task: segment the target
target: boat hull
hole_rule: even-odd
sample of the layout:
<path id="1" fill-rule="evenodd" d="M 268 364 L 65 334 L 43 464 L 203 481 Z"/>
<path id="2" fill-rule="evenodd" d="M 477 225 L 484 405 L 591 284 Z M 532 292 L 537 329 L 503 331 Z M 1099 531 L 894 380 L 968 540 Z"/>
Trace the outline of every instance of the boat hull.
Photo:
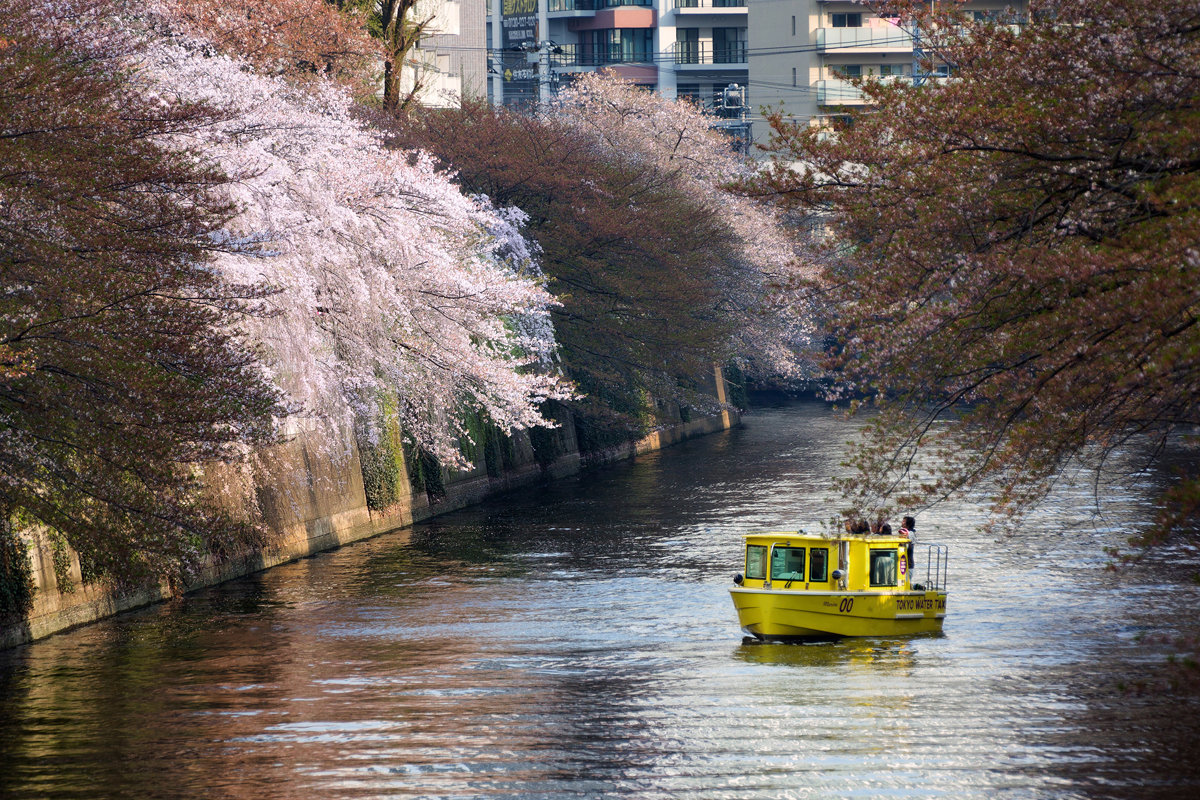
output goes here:
<path id="1" fill-rule="evenodd" d="M 730 590 L 743 632 L 760 639 L 780 641 L 799 639 L 907 635 L 941 631 L 946 610 L 947 593 L 934 591 L 860 592 L 825 592 L 780 590 L 749 588 L 734 588 Z"/>

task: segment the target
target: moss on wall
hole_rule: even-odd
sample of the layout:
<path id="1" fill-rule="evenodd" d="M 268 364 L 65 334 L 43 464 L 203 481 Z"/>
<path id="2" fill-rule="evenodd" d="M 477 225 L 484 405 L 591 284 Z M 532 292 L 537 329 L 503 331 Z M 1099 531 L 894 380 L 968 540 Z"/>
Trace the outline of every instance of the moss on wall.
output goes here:
<path id="1" fill-rule="evenodd" d="M 744 374 L 736 364 L 730 362 L 723 370 L 726 386 L 727 401 L 734 407 L 743 411 L 749 408 L 749 401 L 745 378 Z"/>
<path id="2" fill-rule="evenodd" d="M 407 468 L 410 485 L 413 493 L 424 492 L 431 503 L 436 503 L 446 496 L 445 480 L 442 468 L 436 457 L 428 451 L 409 441 L 405 441 L 403 448 L 403 458 Z"/>
<path id="3" fill-rule="evenodd" d="M 58 590 L 63 593 L 73 593 L 76 587 L 70 573 L 71 562 L 70 553 L 67 541 L 58 531 L 51 530 L 47 532 L 51 549 L 53 566 Z"/>
<path id="4" fill-rule="evenodd" d="M 366 421 L 357 421 L 355 428 L 367 505 L 370 510 L 377 511 L 391 507 L 402 499 L 401 494 L 405 491 L 401 479 L 405 469 L 405 457 L 395 403 L 391 398 L 384 398 L 381 402 L 381 418 L 372 425 Z"/>
<path id="5" fill-rule="evenodd" d="M 33 604 L 34 583 L 28 553 L 28 545 L 14 530 L 10 520 L 6 518 L 0 521 L 0 622 L 25 617 Z"/>

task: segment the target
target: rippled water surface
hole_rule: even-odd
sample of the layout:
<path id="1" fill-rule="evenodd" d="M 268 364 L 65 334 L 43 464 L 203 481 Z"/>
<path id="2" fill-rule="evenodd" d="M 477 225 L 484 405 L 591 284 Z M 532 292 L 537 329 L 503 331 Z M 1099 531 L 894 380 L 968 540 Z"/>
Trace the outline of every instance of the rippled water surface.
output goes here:
<path id="1" fill-rule="evenodd" d="M 979 532 L 982 509 L 964 502 L 920 515 L 919 538 L 951 545 L 950 608 L 943 636 L 801 645 L 744 645 L 727 592 L 745 532 L 805 525 L 828 516 L 819 499 L 850 429 L 820 404 L 793 404 L 754 412 L 743 429 L 698 440 L 621 465 L 515 494 L 424 524 L 0 654 L 0 797 L 271 798 L 470 797 L 799 798 L 1200 797 L 1200 705 L 1193 695 L 1121 688 L 1164 679 L 1165 638 L 1197 631 L 1196 553 L 1169 547 L 1138 567 L 1113 573 L 1104 550 L 1147 521 L 1147 500 L 1161 483 L 1154 473 L 1123 477 L 1115 485 L 1063 487 L 1022 533 Z"/>

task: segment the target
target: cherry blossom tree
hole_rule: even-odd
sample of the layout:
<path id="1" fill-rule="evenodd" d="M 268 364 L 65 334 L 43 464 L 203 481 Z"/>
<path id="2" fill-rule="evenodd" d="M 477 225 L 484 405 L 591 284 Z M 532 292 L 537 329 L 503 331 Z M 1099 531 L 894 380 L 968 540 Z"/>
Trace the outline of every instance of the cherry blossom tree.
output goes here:
<path id="1" fill-rule="evenodd" d="M 858 510 L 933 500 L 949 492 L 982 485 L 994 490 L 998 513 L 1018 514 L 1042 498 L 1064 468 L 1074 463 L 1101 465 L 1109 454 L 1137 442 L 1153 453 L 1200 423 L 1200 325 L 1200 232 L 1199 193 L 1200 10 L 1192 0 L 1035 0 L 1023 25 L 966 19 L 955 11 L 910 2 L 891 5 L 922 30 L 931 57 L 950 66 L 952 79 L 918 86 L 867 82 L 862 86 L 873 107 L 834 135 L 772 119 L 779 165 L 760 188 L 798 207 L 829 209 L 843 257 L 827 277 L 826 304 L 835 309 L 841 345 L 834 358 L 851 389 L 871 393 L 883 408 L 856 460 L 860 472 L 844 486 Z M 1195 521 L 1200 504 L 1200 478 L 1186 476 L 1165 500 L 1159 531 Z"/>
<path id="2" fill-rule="evenodd" d="M 710 265 L 721 262 L 728 231 L 658 174 L 604 156 L 586 135 L 558 117 L 534 117 L 513 110 L 466 102 L 462 109 L 427 110 L 398 120 L 393 141 L 398 146 L 426 145 L 451 167 L 464 188 L 491 196 L 498 203 L 517 206 L 529 215 L 525 233 L 537 242 L 549 287 L 561 304 L 553 313 L 563 366 L 585 396 L 571 406 L 578 419 L 583 447 L 604 446 L 657 423 L 653 400 L 696 402 L 689 394 L 689 382 L 697 375 L 711 375 L 712 364 L 725 358 L 731 322 L 719 312 L 719 291 L 708 275 Z"/>
<path id="3" fill-rule="evenodd" d="M 583 133 L 611 160 L 624 161 L 651 172 L 687 196 L 700 213 L 710 215 L 725 225 L 729 239 L 721 261 L 712 265 L 710 278 L 719 288 L 718 300 L 722 313 L 735 320 L 727 355 L 745 366 L 749 374 L 760 379 L 785 380 L 813 377 L 816 371 L 811 361 L 817 329 L 807 286 L 816 276 L 811 253 L 802 249 L 795 233 L 783 224 L 778 211 L 752 199 L 736 188 L 753 176 L 754 167 L 735 153 L 727 137 L 712 126 L 713 119 L 689 102 L 670 100 L 610 73 L 582 73 L 557 97 L 551 113 Z"/>
<path id="4" fill-rule="evenodd" d="M 269 317 L 248 321 L 245 330 L 262 346 L 271 377 L 305 413 L 336 419 L 348 407 L 368 420 L 378 416 L 380 396 L 397 397 L 403 430 L 446 463 L 462 463 L 455 440 L 468 434 L 459 421 L 464 411 L 483 411 L 504 431 L 548 423 L 536 410 L 541 401 L 570 394 L 560 377 L 536 366 L 547 362 L 554 345 L 546 318 L 550 297 L 539 285 L 511 215 L 494 210 L 487 199 L 466 197 L 421 152 L 384 149 L 378 134 L 356 119 L 350 97 L 334 84 L 317 82 L 303 88 L 249 71 L 243 62 L 207 52 L 198 42 L 155 42 L 142 60 L 146 95 L 222 107 L 227 118 L 186 139 L 238 180 L 230 185 L 230 199 L 241 211 L 224 233 L 235 246 L 217 257 L 215 267 L 231 280 L 270 285 Z"/>
<path id="5" fill-rule="evenodd" d="M 205 504 L 200 467 L 213 462 L 239 462 L 254 446 L 277 441 L 277 419 L 287 413 L 336 424 L 350 415 L 376 421 L 388 403 L 413 441 L 450 464 L 461 463 L 462 415 L 480 411 L 503 430 L 545 423 L 537 407 L 570 391 L 552 369 L 553 343 L 546 292 L 520 229 L 522 213 L 461 193 L 421 152 L 389 150 L 356 116 L 347 90 L 320 76 L 265 76 L 184 30 L 176 16 L 121 0 L 15 0 L 0 7 L 0 85 L 6 105 L 0 156 L 0 449 L 0 558 L 6 566 L 23 563 L 15 530 L 36 523 L 79 552 L 87 574 L 123 582 L 165 577 L 177 587 L 202 561 L 264 541 L 265 529 Z M 4 596 L 27 602 L 19 576 L 3 583 Z"/>

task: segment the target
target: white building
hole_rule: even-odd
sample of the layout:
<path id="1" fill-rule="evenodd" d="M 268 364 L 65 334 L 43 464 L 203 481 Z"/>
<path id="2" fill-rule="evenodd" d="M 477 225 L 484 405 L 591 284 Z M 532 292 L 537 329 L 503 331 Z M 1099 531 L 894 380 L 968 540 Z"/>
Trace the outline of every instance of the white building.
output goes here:
<path id="1" fill-rule="evenodd" d="M 748 61 L 750 92 L 755 108 L 783 106 L 786 116 L 819 125 L 829 117 L 866 104 L 860 92 L 844 77 L 875 76 L 887 80 L 913 80 L 914 44 L 911 32 L 898 26 L 896 20 L 880 16 L 866 3 L 849 0 L 751 0 L 748 29 L 750 44 Z M 977 17 L 1019 17 L 1027 12 L 1028 0 L 973 0 L 960 7 Z M 764 141 L 768 132 L 765 123 L 755 124 L 755 137 Z"/>

